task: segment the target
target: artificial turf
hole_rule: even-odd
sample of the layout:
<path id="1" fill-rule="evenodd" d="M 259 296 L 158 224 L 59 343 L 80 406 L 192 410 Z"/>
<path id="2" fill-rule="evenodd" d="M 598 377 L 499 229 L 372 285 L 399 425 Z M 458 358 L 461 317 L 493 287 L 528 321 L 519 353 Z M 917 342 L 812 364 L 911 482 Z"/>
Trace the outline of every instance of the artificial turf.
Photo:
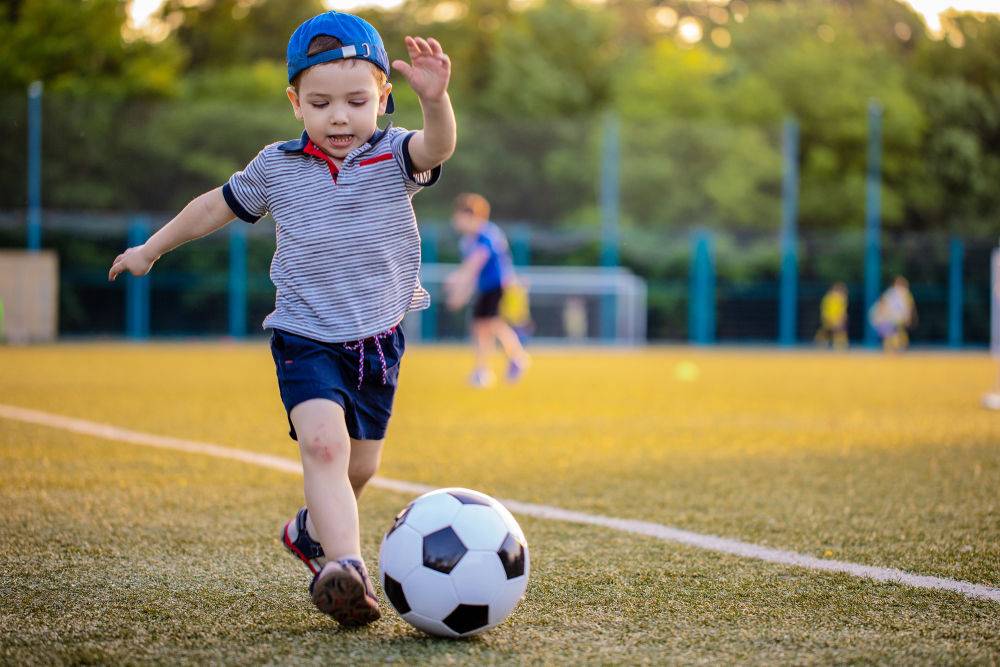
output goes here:
<path id="1" fill-rule="evenodd" d="M 277 528 L 301 504 L 301 480 L 291 475 L 223 459 L 142 448 L 0 418 L 0 585 L 8 602 L 0 606 L 0 663 L 210 662 L 403 663 L 921 662 L 996 663 L 1000 658 L 1000 604 L 943 593 L 725 556 L 604 529 L 520 517 L 531 547 L 533 570 L 527 597 L 508 622 L 478 638 L 456 642 L 426 638 L 387 611 L 382 622 L 361 631 L 343 632 L 313 609 L 306 594 L 307 572 L 276 543 Z M 650 521 L 816 555 L 1000 586 L 1000 417 L 978 407 L 996 369 L 985 355 L 915 354 L 897 357 L 724 350 L 539 350 L 524 383 L 477 392 L 463 386 L 468 354 L 462 349 L 413 347 L 406 360 L 381 474 L 436 486 L 467 486 L 503 497 Z M 0 349 L 0 402 L 161 434 L 294 457 L 265 344 L 82 345 Z M 371 488 L 360 502 L 366 556 L 374 563 L 381 534 L 407 496 Z M 698 373 L 676 372 L 682 363 L 695 364 Z"/>

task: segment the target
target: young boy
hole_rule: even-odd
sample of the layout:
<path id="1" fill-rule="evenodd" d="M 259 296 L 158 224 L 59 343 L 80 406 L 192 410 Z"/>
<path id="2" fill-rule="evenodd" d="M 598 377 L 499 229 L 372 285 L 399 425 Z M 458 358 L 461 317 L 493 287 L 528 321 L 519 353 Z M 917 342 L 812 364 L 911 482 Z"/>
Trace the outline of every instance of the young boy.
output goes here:
<path id="1" fill-rule="evenodd" d="M 463 261 L 459 268 L 447 278 L 445 286 L 448 293 L 448 305 L 453 309 L 461 308 L 474 292 L 478 293 L 473 307 L 472 338 L 476 359 L 470 382 L 475 387 L 488 387 L 496 381 L 488 365 L 489 355 L 498 340 L 508 358 L 507 380 L 514 382 L 519 378 L 527 366 L 528 358 L 517 334 L 500 315 L 500 305 L 506 288 L 510 286 L 514 277 L 508 242 L 501 229 L 489 220 L 490 206 L 487 200 L 479 194 L 465 193 L 456 198 L 452 220 L 453 226 L 462 236 L 460 244 Z"/>
<path id="2" fill-rule="evenodd" d="M 410 63 L 396 59 L 392 66 L 404 75 L 419 98 L 423 113 L 424 130 L 411 132 L 395 127 L 377 128 L 378 117 L 393 110 L 388 57 L 377 30 L 357 16 L 330 11 L 304 22 L 291 36 L 287 51 L 289 102 L 306 129 L 299 139 L 268 145 L 224 185 L 198 197 L 140 247 L 130 248 L 113 260 L 109 280 L 126 271 L 144 276 L 160 256 L 185 242 L 213 232 L 237 217 L 252 224 L 269 212 L 275 221 L 277 243 L 269 274 L 277 289 L 275 309 L 262 325 L 272 330 L 271 345 L 281 397 L 302 459 L 306 505 L 282 530 L 282 543 L 314 573 L 309 591 L 316 606 L 345 626 L 363 625 L 380 618 L 378 604 L 361 553 L 356 499 L 378 467 L 405 344 L 399 324 L 406 312 L 429 306 L 429 296 L 419 283 L 420 241 L 411 199 L 418 190 L 437 181 L 442 163 L 453 153 L 456 137 L 455 120 L 447 91 L 451 64 L 437 40 L 405 37 Z"/>
<path id="3" fill-rule="evenodd" d="M 917 320 L 916 306 L 906 278 L 898 275 L 893 283 L 870 309 L 869 318 L 872 325 L 882 338 L 884 351 L 891 353 L 906 351 L 909 344 L 908 329 L 915 325 Z"/>
<path id="4" fill-rule="evenodd" d="M 846 349 L 848 345 L 847 327 L 848 311 L 848 291 L 846 285 L 842 282 L 836 282 L 825 294 L 820 304 L 821 325 L 815 336 L 816 342 L 824 347 L 829 344 L 836 349 Z"/>

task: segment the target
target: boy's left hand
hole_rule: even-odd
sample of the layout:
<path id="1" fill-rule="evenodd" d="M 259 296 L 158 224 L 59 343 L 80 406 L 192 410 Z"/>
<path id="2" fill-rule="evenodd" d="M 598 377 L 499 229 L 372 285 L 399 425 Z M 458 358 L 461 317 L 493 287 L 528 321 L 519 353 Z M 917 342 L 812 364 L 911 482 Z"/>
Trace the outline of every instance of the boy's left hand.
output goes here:
<path id="1" fill-rule="evenodd" d="M 429 101 L 440 99 L 446 92 L 450 77 L 450 59 L 444 52 L 439 42 L 433 38 L 412 37 L 408 36 L 404 39 L 412 63 L 401 60 L 394 60 L 391 66 L 406 77 L 410 85 L 421 99 Z"/>

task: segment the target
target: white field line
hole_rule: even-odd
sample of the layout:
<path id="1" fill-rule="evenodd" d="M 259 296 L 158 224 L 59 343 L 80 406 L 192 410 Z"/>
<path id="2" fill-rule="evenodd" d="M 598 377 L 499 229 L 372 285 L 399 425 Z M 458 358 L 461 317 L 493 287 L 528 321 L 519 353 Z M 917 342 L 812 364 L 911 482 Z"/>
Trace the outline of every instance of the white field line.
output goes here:
<path id="1" fill-rule="evenodd" d="M 1000 602 L 1000 588 L 940 577 L 914 574 L 901 570 L 819 558 L 795 552 L 776 549 L 752 543 L 688 531 L 661 524 L 589 514 L 545 505 L 502 499 L 503 503 L 513 512 L 543 519 L 599 526 L 629 533 L 637 534 L 717 552 L 814 570 L 842 573 L 858 577 L 901 584 L 917 588 L 951 591 L 970 597 Z M 207 443 L 150 434 L 99 423 L 8 405 L 0 404 L 0 417 L 64 430 L 114 441 L 235 460 L 288 473 L 301 474 L 301 464 L 294 460 Z M 382 488 L 408 494 L 421 494 L 433 490 L 432 486 L 376 476 L 371 483 Z"/>

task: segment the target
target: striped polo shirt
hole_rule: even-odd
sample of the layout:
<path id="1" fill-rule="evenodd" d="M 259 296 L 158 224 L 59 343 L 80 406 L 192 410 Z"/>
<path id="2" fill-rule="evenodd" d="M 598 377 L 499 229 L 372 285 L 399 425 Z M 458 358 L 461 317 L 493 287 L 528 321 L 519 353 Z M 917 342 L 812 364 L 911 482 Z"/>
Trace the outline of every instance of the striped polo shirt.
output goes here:
<path id="1" fill-rule="evenodd" d="M 279 329 L 324 342 L 346 342 L 368 337 L 397 325 L 408 311 L 428 308 L 431 299 L 420 283 L 420 238 L 411 200 L 415 193 L 438 180 L 441 167 L 414 175 L 407 146 L 414 133 L 391 125 L 348 154 L 339 169 L 310 142 L 305 131 L 300 139 L 268 145 L 241 171 L 234 174 L 223 188 L 224 198 L 236 216 L 252 224 L 269 212 L 276 224 L 276 248 L 269 275 L 276 288 L 275 310 L 265 318 L 262 327 Z"/>

